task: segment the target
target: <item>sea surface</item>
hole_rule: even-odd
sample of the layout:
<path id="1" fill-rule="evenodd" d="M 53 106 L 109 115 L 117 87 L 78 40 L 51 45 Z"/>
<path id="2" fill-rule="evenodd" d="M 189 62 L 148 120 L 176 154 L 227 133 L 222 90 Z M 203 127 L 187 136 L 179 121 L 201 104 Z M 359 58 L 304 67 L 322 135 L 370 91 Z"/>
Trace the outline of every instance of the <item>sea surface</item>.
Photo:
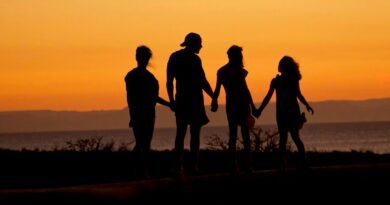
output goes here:
<path id="1" fill-rule="evenodd" d="M 306 124 L 300 133 L 303 141 L 308 151 L 369 151 L 377 153 L 390 153 L 390 122 L 363 122 L 359 123 L 330 123 Z M 84 131 L 46 132 L 24 133 L 6 133 L 0 134 L 0 149 L 20 150 L 25 149 L 33 150 L 37 149 L 51 151 L 49 150 L 67 148 L 67 142 L 75 142 L 79 139 L 86 139 L 102 137 L 102 143 L 108 143 L 113 142 L 116 149 L 121 146 L 127 146 L 130 150 L 134 145 L 134 137 L 131 129 L 123 130 L 106 130 Z M 152 142 L 152 149 L 157 150 L 173 150 L 176 128 L 156 128 Z M 210 148 L 209 143 L 211 139 L 210 136 L 217 136 L 223 141 L 228 139 L 228 127 L 210 127 L 206 126 L 202 129 L 201 136 L 201 148 L 204 149 Z M 276 125 L 259 125 L 262 129 L 272 133 L 276 130 Z M 186 137 L 186 148 L 189 148 L 189 130 Z M 292 142 L 292 149 L 296 148 Z"/>

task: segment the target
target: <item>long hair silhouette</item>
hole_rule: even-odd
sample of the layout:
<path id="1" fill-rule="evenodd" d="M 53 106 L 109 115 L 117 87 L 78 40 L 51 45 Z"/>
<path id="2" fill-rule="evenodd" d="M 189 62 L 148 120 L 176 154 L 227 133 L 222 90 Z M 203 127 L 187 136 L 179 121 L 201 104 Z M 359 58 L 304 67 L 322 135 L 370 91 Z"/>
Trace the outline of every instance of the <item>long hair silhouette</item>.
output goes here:
<path id="1" fill-rule="evenodd" d="M 279 70 L 282 74 L 285 73 L 287 77 L 292 79 L 295 80 L 301 80 L 302 78 L 299 68 L 299 65 L 292 57 L 288 56 L 284 56 L 280 61 L 278 66 Z"/>
<path id="2" fill-rule="evenodd" d="M 275 90 L 276 90 L 276 116 L 279 134 L 280 135 L 279 142 L 279 147 L 281 159 L 281 169 L 284 170 L 286 165 L 286 147 L 288 134 L 289 132 L 298 150 L 300 157 L 300 164 L 299 168 L 307 168 L 306 159 L 305 148 L 300 136 L 299 131 L 302 127 L 303 124 L 306 119 L 304 113 L 301 114 L 298 100 L 302 102 L 306 107 L 307 110 L 313 114 L 314 111 L 301 93 L 299 82 L 302 78 L 299 68 L 299 64 L 290 56 L 283 56 L 279 62 L 278 70 L 281 74 L 272 79 L 270 87 L 260 107 L 255 114 L 258 117 L 269 102 Z"/>

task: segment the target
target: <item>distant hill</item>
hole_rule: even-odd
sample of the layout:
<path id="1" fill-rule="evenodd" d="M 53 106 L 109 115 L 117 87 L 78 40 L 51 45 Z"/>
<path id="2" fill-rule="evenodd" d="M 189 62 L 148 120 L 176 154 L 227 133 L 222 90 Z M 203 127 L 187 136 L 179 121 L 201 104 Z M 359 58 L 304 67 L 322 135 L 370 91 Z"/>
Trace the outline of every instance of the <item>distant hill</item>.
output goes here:
<path id="1" fill-rule="evenodd" d="M 0 133 L 21 132 L 61 131 L 76 130 L 92 130 L 115 129 L 127 129 L 129 120 L 127 108 L 121 110 L 90 111 L 88 112 L 66 111 L 20 111 L 0 112 Z M 390 97 L 383 99 L 375 99 L 355 101 L 347 100 L 336 100 L 316 102 L 311 103 L 315 111 L 315 116 L 307 115 L 309 123 L 334 122 L 351 122 L 374 121 L 390 121 Z M 157 106 L 157 114 L 156 127 L 175 127 L 175 122 L 174 114 L 167 107 Z M 227 124 L 225 110 L 225 106 L 221 105 L 217 113 L 210 112 L 207 106 L 208 115 L 210 119 L 208 126 L 223 126 Z M 270 103 L 264 111 L 261 117 L 257 120 L 257 124 L 275 124 L 275 103 Z"/>

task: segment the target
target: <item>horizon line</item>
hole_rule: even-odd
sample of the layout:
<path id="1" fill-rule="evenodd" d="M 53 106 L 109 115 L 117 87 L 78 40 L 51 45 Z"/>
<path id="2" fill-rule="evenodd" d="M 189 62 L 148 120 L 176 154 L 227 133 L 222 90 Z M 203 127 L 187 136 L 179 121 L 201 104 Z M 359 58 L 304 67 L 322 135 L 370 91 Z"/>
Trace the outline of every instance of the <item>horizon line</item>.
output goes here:
<path id="1" fill-rule="evenodd" d="M 74 109 L 65 109 L 61 110 L 51 109 L 34 109 L 26 110 L 28 109 L 14 110 L 0 110 L 0 113 L 15 112 L 78 112 L 82 113 L 91 112 L 96 112 L 115 111 L 120 111 L 128 108 L 125 105 L 123 108 L 119 108 L 101 109 L 80 110 Z M 315 101 L 310 101 L 310 103 L 315 103 L 334 102 L 344 102 L 348 101 L 352 102 L 365 101 L 384 100 L 390 99 L 390 95 L 389 97 L 377 98 L 354 99 L 330 99 Z M 273 100 L 269 102 L 271 103 L 275 103 L 277 101 Z M 256 104 L 262 103 L 260 102 L 253 102 Z M 161 107 L 159 106 L 162 106 L 157 104 L 156 106 Z M 225 103 L 223 104 L 219 104 L 222 105 L 226 105 Z M 206 107 L 211 105 L 205 105 Z"/>

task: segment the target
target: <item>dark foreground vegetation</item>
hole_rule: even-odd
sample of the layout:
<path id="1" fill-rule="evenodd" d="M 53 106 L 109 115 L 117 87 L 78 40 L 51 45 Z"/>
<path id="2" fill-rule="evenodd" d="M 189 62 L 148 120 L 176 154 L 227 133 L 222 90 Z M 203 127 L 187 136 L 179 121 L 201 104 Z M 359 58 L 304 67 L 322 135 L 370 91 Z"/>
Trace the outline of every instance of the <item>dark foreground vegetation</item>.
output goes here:
<path id="1" fill-rule="evenodd" d="M 277 168 L 278 155 L 274 152 L 254 152 L 252 163 L 255 172 L 251 174 L 241 174 L 233 176 L 228 172 L 228 162 L 226 150 L 203 150 L 200 154 L 200 168 L 203 174 L 196 176 L 173 177 L 171 173 L 173 155 L 171 151 L 156 151 L 151 154 L 150 179 L 141 179 L 136 176 L 134 170 L 134 153 L 127 151 L 52 151 L 48 152 L 36 151 L 0 151 L 0 204 L 148 204 L 157 202 L 163 204 L 207 204 L 214 203 L 218 204 L 234 202 L 240 204 L 275 203 L 284 201 L 288 202 L 314 204 L 318 202 L 339 203 L 340 199 L 349 203 L 364 200 L 374 203 L 387 199 L 387 187 L 390 182 L 390 154 L 381 155 L 368 152 L 338 152 L 324 153 L 316 152 L 308 153 L 308 160 L 313 169 L 304 173 L 295 170 L 297 155 L 293 152 L 289 154 L 289 169 L 283 173 L 279 172 Z M 188 158 L 188 151 L 184 157 Z"/>
<path id="2" fill-rule="evenodd" d="M 38 188 L 72 186 L 84 184 L 110 183 L 115 182 L 138 180 L 134 167 L 134 154 L 129 151 L 108 152 L 102 151 L 81 152 L 75 151 L 52 151 L 48 152 L 38 151 L 0 151 L 0 189 L 7 189 Z M 390 154 L 381 155 L 368 152 L 332 152 L 330 153 L 308 152 L 308 159 L 310 166 L 315 167 L 354 164 L 363 164 L 390 163 Z M 218 150 L 201 150 L 199 158 L 199 167 L 203 175 L 228 172 L 228 160 L 226 151 Z M 151 153 L 150 174 L 151 178 L 159 178 L 172 177 L 172 160 L 174 157 L 172 151 L 155 151 Z M 255 171 L 274 169 L 278 169 L 278 156 L 276 152 L 264 153 L 255 153 L 252 154 L 252 165 Z M 289 154 L 289 167 L 296 168 L 296 153 L 293 152 Z M 240 162 L 241 154 L 238 152 L 238 158 Z M 188 158 L 188 151 L 184 157 Z"/>
<path id="3" fill-rule="evenodd" d="M 210 136 L 206 150 L 201 150 L 199 157 L 199 166 L 201 173 L 194 176 L 189 173 L 179 177 L 172 174 L 174 156 L 172 151 L 152 151 L 150 155 L 149 177 L 139 176 L 135 170 L 135 154 L 130 151 L 131 144 L 122 144 L 116 147 L 114 142 L 103 142 L 102 137 L 75 140 L 66 142 L 64 147 L 55 148 L 51 151 L 27 150 L 18 151 L 0 150 L 0 204 L 149 204 L 153 203 L 164 204 L 233 204 L 280 204 L 277 202 L 287 202 L 291 204 L 305 204 L 330 203 L 334 204 L 360 202 L 364 201 L 373 204 L 388 200 L 388 186 L 390 182 L 390 154 L 377 154 L 370 152 L 355 151 L 347 152 L 307 152 L 308 163 L 313 169 L 302 171 L 296 169 L 298 160 L 297 153 L 292 151 L 291 144 L 288 144 L 288 169 L 282 173 L 278 168 L 278 131 L 266 131 L 256 129 L 251 132 L 252 162 L 254 173 L 233 175 L 229 172 L 228 143 L 218 136 Z M 241 151 L 242 144 L 238 144 L 238 162 L 244 161 Z M 183 162 L 188 162 L 189 154 L 186 150 Z M 186 170 L 189 164 L 184 163 Z"/>

